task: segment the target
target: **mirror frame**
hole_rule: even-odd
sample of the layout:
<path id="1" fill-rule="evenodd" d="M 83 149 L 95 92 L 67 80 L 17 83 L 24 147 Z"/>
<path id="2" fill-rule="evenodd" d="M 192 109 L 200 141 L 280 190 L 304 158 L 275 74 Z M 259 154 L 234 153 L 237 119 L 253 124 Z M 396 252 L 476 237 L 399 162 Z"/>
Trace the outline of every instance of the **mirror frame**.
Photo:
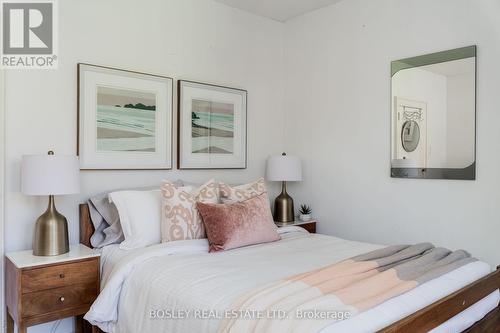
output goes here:
<path id="1" fill-rule="evenodd" d="M 393 121 L 393 102 L 391 97 L 391 105 L 390 109 L 391 119 L 391 178 L 436 179 L 471 180 L 476 180 L 477 135 L 477 49 L 476 45 L 470 46 L 444 51 L 408 58 L 397 60 L 391 62 L 391 96 L 393 89 L 392 79 L 397 72 L 406 69 L 424 66 L 468 58 L 474 58 L 474 125 L 474 160 L 470 165 L 464 168 L 396 168 L 392 167 L 392 141 Z"/>

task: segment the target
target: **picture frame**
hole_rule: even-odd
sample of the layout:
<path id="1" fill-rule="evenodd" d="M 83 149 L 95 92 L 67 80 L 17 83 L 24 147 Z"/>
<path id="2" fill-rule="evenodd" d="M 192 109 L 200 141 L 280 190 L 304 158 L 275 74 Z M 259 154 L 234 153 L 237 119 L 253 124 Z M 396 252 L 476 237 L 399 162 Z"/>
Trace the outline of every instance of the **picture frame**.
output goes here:
<path id="1" fill-rule="evenodd" d="M 245 169 L 247 165 L 247 90 L 186 80 L 178 80 L 178 98 L 177 163 L 178 169 Z"/>
<path id="2" fill-rule="evenodd" d="M 83 63 L 78 63 L 78 114 L 77 153 L 80 159 L 80 166 L 82 170 L 139 170 L 172 169 L 173 115 L 173 79 L 169 77 Z"/>

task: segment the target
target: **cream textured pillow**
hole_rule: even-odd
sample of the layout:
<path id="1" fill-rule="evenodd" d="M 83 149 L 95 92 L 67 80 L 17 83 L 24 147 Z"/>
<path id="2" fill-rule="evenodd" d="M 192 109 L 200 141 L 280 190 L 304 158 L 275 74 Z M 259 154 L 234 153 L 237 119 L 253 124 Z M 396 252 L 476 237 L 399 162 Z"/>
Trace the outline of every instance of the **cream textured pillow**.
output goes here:
<path id="1" fill-rule="evenodd" d="M 222 202 L 225 203 L 240 202 L 260 195 L 267 192 L 264 179 L 261 178 L 256 181 L 250 183 L 237 186 L 231 186 L 224 183 L 219 183 L 219 192 Z"/>
<path id="2" fill-rule="evenodd" d="M 218 203 L 218 187 L 214 180 L 210 180 L 198 188 L 191 191 L 176 188 L 174 183 L 165 180 L 161 188 L 161 196 L 162 200 L 161 207 L 161 238 L 162 242 L 193 239 L 198 239 L 206 237 L 204 226 L 200 215 L 196 206 L 196 202 L 211 203 Z"/>

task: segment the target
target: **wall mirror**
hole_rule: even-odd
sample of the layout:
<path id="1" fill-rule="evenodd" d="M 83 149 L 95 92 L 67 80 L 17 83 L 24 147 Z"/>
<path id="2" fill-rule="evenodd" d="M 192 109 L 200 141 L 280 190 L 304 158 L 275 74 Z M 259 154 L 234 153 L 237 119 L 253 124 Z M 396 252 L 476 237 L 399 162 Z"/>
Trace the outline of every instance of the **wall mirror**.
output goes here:
<path id="1" fill-rule="evenodd" d="M 391 62 L 391 176 L 397 178 L 461 179 L 474 180 L 475 174 L 476 62 L 476 45 L 395 61 Z"/>

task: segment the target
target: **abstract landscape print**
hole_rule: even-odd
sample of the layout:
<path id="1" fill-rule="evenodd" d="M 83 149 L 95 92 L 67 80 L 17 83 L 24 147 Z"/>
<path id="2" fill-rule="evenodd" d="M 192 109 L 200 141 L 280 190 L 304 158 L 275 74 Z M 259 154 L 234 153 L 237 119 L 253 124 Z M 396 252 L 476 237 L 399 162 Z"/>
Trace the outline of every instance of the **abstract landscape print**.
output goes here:
<path id="1" fill-rule="evenodd" d="M 156 95 L 152 92 L 148 92 L 128 90 L 110 87 L 105 87 L 97 86 L 97 92 L 96 121 L 97 129 L 96 133 L 97 137 L 97 151 L 106 152 L 118 151 L 151 152 L 155 152 L 156 148 L 155 143 L 156 117 Z"/>
<path id="2" fill-rule="evenodd" d="M 234 104 L 221 102 L 197 99 L 192 99 L 191 126 L 192 146 L 191 144 L 192 153 L 197 154 L 203 153 L 232 154 L 234 151 Z"/>
<path id="3" fill-rule="evenodd" d="M 78 153 L 81 170 L 137 170 L 172 169 L 173 101 L 173 79 L 163 76 L 88 64 L 78 63 L 78 129 L 77 133 Z"/>
<path id="4" fill-rule="evenodd" d="M 246 169 L 246 158 L 247 102 L 247 90 L 185 80 L 178 80 L 178 156 L 177 163 L 179 169 Z"/>

